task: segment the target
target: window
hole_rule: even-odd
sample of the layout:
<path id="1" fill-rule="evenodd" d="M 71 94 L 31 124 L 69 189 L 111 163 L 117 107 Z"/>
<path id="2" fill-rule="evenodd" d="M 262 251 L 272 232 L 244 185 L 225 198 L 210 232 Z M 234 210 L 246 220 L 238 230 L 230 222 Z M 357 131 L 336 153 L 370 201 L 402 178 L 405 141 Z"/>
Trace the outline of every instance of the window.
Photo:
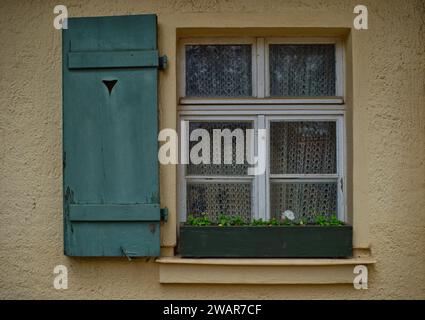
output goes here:
<path id="1" fill-rule="evenodd" d="M 253 195 L 252 185 L 253 177 L 248 175 L 248 163 L 236 164 L 237 138 L 232 139 L 231 164 L 226 164 L 224 157 L 225 157 L 224 139 L 220 139 L 220 146 L 221 164 L 214 164 L 212 160 L 210 164 L 194 164 L 190 161 L 189 165 L 186 168 L 186 177 L 185 175 L 187 195 L 186 194 L 187 211 L 196 216 L 207 213 L 211 219 L 216 220 L 221 213 L 233 215 L 239 215 L 247 222 L 251 220 L 252 211 Z M 246 129 L 254 128 L 254 121 L 247 121 L 240 118 L 232 120 L 228 118 L 218 118 L 207 120 L 189 120 L 189 133 L 191 134 L 197 129 L 201 128 L 207 131 L 210 137 L 214 137 L 213 130 L 218 130 L 229 129 L 232 133 L 235 130 L 240 130 L 242 142 L 246 134 Z M 210 145 L 210 154 L 211 158 L 214 153 L 213 149 L 218 147 L 211 142 Z M 192 146 L 197 143 L 193 141 L 189 143 L 189 149 L 193 151 Z"/>
<path id="2" fill-rule="evenodd" d="M 285 210 L 294 211 L 297 220 L 310 221 L 317 215 L 337 215 L 340 220 L 346 221 L 345 180 L 345 107 L 343 97 L 343 58 L 341 42 L 333 38 L 196 38 L 180 40 L 179 89 L 179 119 L 187 122 L 189 136 L 198 128 L 206 129 L 212 138 L 214 129 L 239 129 L 248 148 L 248 129 L 265 129 L 267 134 L 267 158 L 265 175 L 248 175 L 249 162 L 236 164 L 236 133 L 232 141 L 232 164 L 194 164 L 182 165 L 179 171 L 179 208 L 181 221 L 185 221 L 188 215 L 207 214 L 211 220 L 216 220 L 219 214 L 238 215 L 245 220 L 279 218 Z M 258 154 L 254 144 L 247 150 L 247 155 L 254 156 Z M 189 143 L 189 151 L 198 143 L 196 139 Z M 225 157 L 221 139 L 221 158 Z M 211 142 L 210 155 L 214 152 Z"/>
<path id="3" fill-rule="evenodd" d="M 342 122 L 341 118 L 303 116 L 298 118 L 288 117 L 269 117 L 269 135 L 270 139 L 269 150 L 269 189 L 270 213 L 272 218 L 279 218 L 278 214 L 287 210 L 294 211 L 296 219 L 311 222 L 315 215 L 338 215 L 342 221 L 344 217 L 342 186 L 343 179 L 342 164 L 343 155 L 338 153 L 342 148 L 338 147 L 338 136 L 342 136 Z"/>

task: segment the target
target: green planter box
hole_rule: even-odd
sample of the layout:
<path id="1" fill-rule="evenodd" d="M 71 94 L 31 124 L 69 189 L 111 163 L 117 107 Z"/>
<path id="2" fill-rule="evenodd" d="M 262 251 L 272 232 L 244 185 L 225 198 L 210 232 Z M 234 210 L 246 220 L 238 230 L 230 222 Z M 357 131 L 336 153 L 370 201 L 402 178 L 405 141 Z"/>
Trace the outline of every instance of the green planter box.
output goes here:
<path id="1" fill-rule="evenodd" d="M 192 226 L 182 225 L 180 229 L 179 254 L 183 257 L 218 257 L 259 258 L 263 257 L 288 258 L 343 258 L 352 256 L 352 226 L 318 226 L 314 225 L 298 226 L 233 226 L 229 227 L 207 226 Z"/>

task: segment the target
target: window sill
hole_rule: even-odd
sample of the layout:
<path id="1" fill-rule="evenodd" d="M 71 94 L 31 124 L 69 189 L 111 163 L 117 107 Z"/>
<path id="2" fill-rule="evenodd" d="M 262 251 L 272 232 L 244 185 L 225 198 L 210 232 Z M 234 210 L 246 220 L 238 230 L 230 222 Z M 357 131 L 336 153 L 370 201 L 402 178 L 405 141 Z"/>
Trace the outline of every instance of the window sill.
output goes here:
<path id="1" fill-rule="evenodd" d="M 355 276 L 353 270 L 356 265 L 371 265 L 376 263 L 376 260 L 370 257 L 343 259 L 194 259 L 182 258 L 177 257 L 161 257 L 155 261 L 159 263 L 160 283 L 166 284 L 169 283 L 179 284 L 195 283 L 202 284 L 314 284 L 352 284 Z"/>

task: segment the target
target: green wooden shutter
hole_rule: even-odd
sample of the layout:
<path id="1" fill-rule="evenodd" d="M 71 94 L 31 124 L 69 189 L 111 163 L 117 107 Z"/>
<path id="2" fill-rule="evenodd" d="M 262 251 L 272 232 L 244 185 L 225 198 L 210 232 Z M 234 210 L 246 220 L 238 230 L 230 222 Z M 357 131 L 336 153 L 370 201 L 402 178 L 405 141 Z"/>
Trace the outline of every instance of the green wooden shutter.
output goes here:
<path id="1" fill-rule="evenodd" d="M 157 143 L 158 120 L 157 113 L 157 79 L 159 61 L 157 47 L 157 28 L 156 15 L 139 15 L 135 16 L 76 18 L 68 19 L 68 29 L 63 31 L 63 116 L 64 240 L 65 254 L 71 256 L 160 256 L 160 218 Z"/>

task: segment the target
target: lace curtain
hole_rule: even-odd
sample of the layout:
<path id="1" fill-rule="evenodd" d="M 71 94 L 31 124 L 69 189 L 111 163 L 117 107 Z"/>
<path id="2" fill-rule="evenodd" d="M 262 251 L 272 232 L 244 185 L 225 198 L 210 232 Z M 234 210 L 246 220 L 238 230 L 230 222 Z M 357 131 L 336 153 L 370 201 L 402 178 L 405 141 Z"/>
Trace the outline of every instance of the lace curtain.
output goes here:
<path id="1" fill-rule="evenodd" d="M 186 97 L 219 97 L 224 98 L 252 96 L 252 45 L 185 45 L 185 52 L 185 74 Z M 270 122 L 270 174 L 337 174 L 336 151 L 336 123 L 328 121 L 303 121 L 293 122 Z M 270 93 L 271 97 L 284 96 L 300 96 L 305 97 L 334 96 L 336 79 L 335 56 L 335 44 L 270 44 L 269 49 Z M 317 214 L 332 215 L 337 213 L 337 182 L 327 182 L 287 181 L 270 179 L 270 204 L 272 217 L 280 217 L 282 212 L 289 209 L 295 212 L 297 219 L 312 221 Z M 212 220 L 216 220 L 219 214 L 241 215 L 247 222 L 251 217 L 251 183 L 222 183 L 211 181 L 207 183 L 196 183 L 189 179 L 187 185 L 187 214 L 197 216 L 206 213 Z M 186 174 L 206 177 L 223 176 L 243 176 L 247 174 L 248 164 L 235 164 L 236 145 L 234 140 L 232 146 L 232 164 L 226 165 L 202 164 L 198 165 L 190 164 L 186 166 Z M 190 132 L 199 128 L 207 129 L 211 138 L 210 157 L 211 162 L 214 150 L 212 140 L 214 129 L 242 129 L 246 138 L 246 129 L 253 127 L 250 122 L 207 122 L 195 121 L 190 123 Z M 190 142 L 190 149 L 198 142 Z"/>
<path id="2" fill-rule="evenodd" d="M 271 163 L 271 173 L 276 174 L 331 174 L 336 173 L 336 122 L 320 122 L 306 121 L 304 122 L 272 122 L 270 127 Z"/>
<path id="3" fill-rule="evenodd" d="M 198 217 L 205 213 L 211 221 L 217 221 L 220 214 L 233 215 L 239 215 L 246 222 L 250 221 L 251 217 L 251 183 L 189 183 L 187 187 L 187 209 L 189 214 Z"/>
<path id="4" fill-rule="evenodd" d="M 208 132 L 210 139 L 210 164 L 199 164 L 195 165 L 191 163 L 187 166 L 187 174 L 190 175 L 220 176 L 225 175 L 229 175 L 238 176 L 247 174 L 248 165 L 246 162 L 243 164 L 236 164 L 236 139 L 232 138 L 232 164 L 224 164 L 224 139 L 222 139 L 221 146 L 221 164 L 214 165 L 212 162 L 214 150 L 213 139 L 213 130 L 217 129 L 221 130 L 228 129 L 232 132 L 236 129 L 240 129 L 243 131 L 244 143 L 246 142 L 246 130 L 252 128 L 252 122 L 190 122 L 189 127 L 189 132 L 191 133 L 197 129 L 203 129 Z M 189 150 L 192 150 L 192 147 L 198 143 L 198 141 L 191 141 L 189 144 Z"/>
<path id="5" fill-rule="evenodd" d="M 188 214 L 198 217 L 205 213 L 211 221 L 216 221 L 220 214 L 233 215 L 239 215 L 246 222 L 250 221 L 251 213 L 251 184 L 242 182 L 240 183 L 226 183 L 218 182 L 216 184 L 213 180 L 203 183 L 194 183 L 189 181 L 187 185 L 187 210 Z M 252 122 L 233 122 L 227 121 L 217 122 L 215 121 L 211 122 L 191 121 L 189 124 L 189 134 L 198 129 L 203 129 L 207 131 L 210 138 L 210 164 L 190 164 L 186 166 L 186 175 L 211 177 L 218 176 L 247 176 L 248 163 L 236 164 L 236 138 L 232 138 L 232 164 L 224 164 L 224 138 L 221 139 L 221 164 L 212 164 L 213 157 L 213 153 L 219 151 L 214 149 L 213 138 L 213 134 L 214 130 L 221 130 L 228 129 L 231 133 L 235 130 L 240 129 L 243 134 L 243 143 L 246 144 L 246 130 L 252 128 Z M 200 141 L 189 141 L 189 150 Z M 244 159 L 246 159 L 244 151 Z"/>
<path id="6" fill-rule="evenodd" d="M 335 44 L 272 44 L 269 47 L 270 92 L 270 96 L 307 96 L 311 97 L 318 96 L 335 96 Z"/>
<path id="7" fill-rule="evenodd" d="M 333 174 L 337 172 L 336 163 L 336 122 L 314 122 L 310 121 L 292 122 L 272 122 L 270 128 L 270 143 L 271 149 L 270 156 L 271 174 Z M 279 218 L 286 209 L 294 212 L 298 220 L 312 221 L 316 215 L 335 215 L 337 211 L 337 182 L 328 183 L 286 182 L 275 182 L 271 180 L 270 196 L 272 216 Z"/>
<path id="8" fill-rule="evenodd" d="M 186 96 L 191 97 L 247 97 L 252 96 L 252 52 L 251 45 L 186 45 Z"/>
<path id="9" fill-rule="evenodd" d="M 316 215 L 332 216 L 337 214 L 337 183 L 278 183 L 272 181 L 270 190 L 271 212 L 271 217 L 280 218 L 282 213 L 286 210 L 294 211 L 296 220 L 297 222 L 301 219 L 305 222 L 313 222 Z"/>

